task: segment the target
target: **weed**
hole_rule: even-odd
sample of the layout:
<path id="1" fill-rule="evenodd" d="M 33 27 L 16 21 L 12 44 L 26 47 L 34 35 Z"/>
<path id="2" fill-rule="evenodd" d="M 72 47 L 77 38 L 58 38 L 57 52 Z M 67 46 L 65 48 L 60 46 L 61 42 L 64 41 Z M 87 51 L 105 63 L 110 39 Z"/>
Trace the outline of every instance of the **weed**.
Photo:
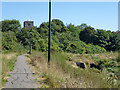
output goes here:
<path id="1" fill-rule="evenodd" d="M 37 81 L 37 77 L 36 79 L 33 80 Z"/>
<path id="2" fill-rule="evenodd" d="M 7 81 L 6 77 L 7 79 L 7 77 L 12 75 L 6 73 L 10 72 L 8 71 L 13 71 L 14 69 L 15 64 L 17 59 L 17 56 L 21 54 L 23 52 L 16 53 L 18 52 L 5 51 L 3 52 L 2 53 L 2 86 L 4 86 L 4 85 Z"/>
<path id="3" fill-rule="evenodd" d="M 45 78 L 47 76 L 46 73 L 43 73 L 42 76 L 42 78 Z"/>
<path id="4" fill-rule="evenodd" d="M 100 65 L 104 67 L 109 65 L 110 64 L 114 64 L 111 62 L 109 62 L 109 59 L 102 59 L 99 57 L 99 53 L 98 55 L 91 54 L 82 54 L 82 56 L 80 55 L 70 54 L 62 52 L 63 53 L 56 53 L 58 52 L 51 53 L 51 55 L 50 68 L 47 68 L 47 58 L 45 53 L 36 52 L 30 56 L 31 60 L 31 64 L 35 64 L 36 72 L 42 76 L 40 77 L 44 77 L 45 79 L 45 84 L 46 84 L 53 88 L 60 88 L 60 87 L 64 88 L 68 87 L 69 88 L 86 88 L 84 87 L 91 88 L 104 88 L 117 87 L 116 81 L 118 80 L 114 78 L 116 77 L 111 77 L 109 76 L 109 72 L 105 70 L 106 71 L 96 69 L 92 69 L 88 68 L 84 70 L 80 68 L 74 68 L 69 64 L 66 63 L 70 57 L 73 57 L 73 55 L 82 58 L 92 60 L 96 62 L 98 62 L 103 63 Z M 115 62 L 114 65 L 116 64 Z M 112 54 L 114 54 L 113 52 Z"/>
<path id="5" fill-rule="evenodd" d="M 12 75 L 8 74 L 7 76 L 10 77 Z"/>
<path id="6" fill-rule="evenodd" d="M 2 82 L 6 82 L 5 83 L 9 81 L 6 79 L 2 79 Z"/>

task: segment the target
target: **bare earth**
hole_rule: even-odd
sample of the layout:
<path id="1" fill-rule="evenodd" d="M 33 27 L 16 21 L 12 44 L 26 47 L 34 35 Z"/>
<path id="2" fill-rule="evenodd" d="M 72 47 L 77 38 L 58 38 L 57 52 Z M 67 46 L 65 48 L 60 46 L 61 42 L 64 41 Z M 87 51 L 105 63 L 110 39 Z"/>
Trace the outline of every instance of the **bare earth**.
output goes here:
<path id="1" fill-rule="evenodd" d="M 37 78 L 36 74 L 33 74 L 32 71 L 29 66 L 27 62 L 27 60 L 26 55 L 20 55 L 21 56 L 18 56 L 17 60 L 15 68 L 14 66 L 14 71 L 10 72 L 9 74 L 11 75 L 8 80 L 9 81 L 5 84 L 5 88 L 38 88 L 37 80 L 36 82 L 35 79 Z"/>

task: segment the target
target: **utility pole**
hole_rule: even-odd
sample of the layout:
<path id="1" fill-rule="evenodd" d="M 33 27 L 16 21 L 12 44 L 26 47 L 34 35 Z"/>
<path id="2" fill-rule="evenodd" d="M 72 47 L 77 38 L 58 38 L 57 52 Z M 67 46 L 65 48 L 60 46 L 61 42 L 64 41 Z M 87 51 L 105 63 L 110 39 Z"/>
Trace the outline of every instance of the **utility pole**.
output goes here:
<path id="1" fill-rule="evenodd" d="M 61 42 L 62 36 L 62 32 L 61 30 L 60 37 L 60 53 L 61 51 Z"/>
<path id="2" fill-rule="evenodd" d="M 29 53 L 30 55 L 32 50 L 31 39 L 31 31 L 30 34 L 30 48 Z"/>
<path id="3" fill-rule="evenodd" d="M 51 53 L 50 50 L 51 52 L 50 46 L 51 48 L 51 0 L 49 0 L 49 36 L 48 49 L 48 64 L 50 64 L 50 59 Z"/>

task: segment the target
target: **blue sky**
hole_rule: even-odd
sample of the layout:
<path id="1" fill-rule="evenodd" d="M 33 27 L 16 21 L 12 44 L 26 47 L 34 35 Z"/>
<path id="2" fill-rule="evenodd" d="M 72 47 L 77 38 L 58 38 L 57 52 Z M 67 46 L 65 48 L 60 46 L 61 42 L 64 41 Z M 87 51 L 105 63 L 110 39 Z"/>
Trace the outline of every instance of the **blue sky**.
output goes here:
<path id="1" fill-rule="evenodd" d="M 87 23 L 86 24 L 91 26 L 95 28 L 96 29 L 101 29 L 114 31 L 118 30 L 118 3 L 116 2 L 53 2 L 52 5 L 52 19 L 58 19 L 62 20 L 65 25 L 69 24 L 71 23 L 75 25 L 79 25 L 83 23 Z M 34 21 L 34 25 L 37 26 L 38 26 L 43 22 L 47 22 L 48 20 L 48 2 L 3 2 L 2 5 L 2 20 L 10 20 L 15 19 L 19 20 L 23 27 L 23 22 L 29 18 Z"/>

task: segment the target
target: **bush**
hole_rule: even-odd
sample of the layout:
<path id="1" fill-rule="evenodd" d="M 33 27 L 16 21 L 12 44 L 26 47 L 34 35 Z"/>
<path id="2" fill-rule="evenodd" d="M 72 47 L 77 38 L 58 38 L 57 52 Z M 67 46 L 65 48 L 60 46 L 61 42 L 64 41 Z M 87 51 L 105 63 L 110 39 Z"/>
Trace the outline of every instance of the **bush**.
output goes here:
<path id="1" fill-rule="evenodd" d="M 69 44 L 66 50 L 68 51 L 66 52 L 77 53 L 81 53 L 79 54 L 86 53 L 102 53 L 107 51 L 103 48 L 99 46 L 90 44 L 85 44 L 85 43 L 81 41 L 79 42 L 75 41 L 70 43 Z"/>
<path id="2" fill-rule="evenodd" d="M 6 32 L 3 32 L 2 35 L 2 44 L 3 50 L 21 50 L 25 49 L 23 45 L 19 42 L 18 42 L 14 32 L 10 31 Z"/>

